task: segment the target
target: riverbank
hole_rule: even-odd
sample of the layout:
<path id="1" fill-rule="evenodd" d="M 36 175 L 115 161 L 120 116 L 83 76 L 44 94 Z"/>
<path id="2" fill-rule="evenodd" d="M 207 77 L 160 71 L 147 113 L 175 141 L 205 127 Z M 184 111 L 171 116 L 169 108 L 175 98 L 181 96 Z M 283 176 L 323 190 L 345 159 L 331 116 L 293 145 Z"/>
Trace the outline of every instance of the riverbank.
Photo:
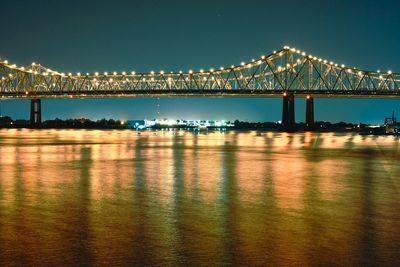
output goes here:
<path id="1" fill-rule="evenodd" d="M 128 129 L 137 130 L 136 126 L 129 123 L 129 121 L 110 119 L 103 119 L 94 121 L 86 118 L 72 119 L 63 120 L 56 118 L 57 119 L 43 121 L 40 126 L 41 129 L 94 129 L 98 130 L 107 129 Z M 164 125 L 160 124 L 145 128 L 141 128 L 140 131 L 149 130 L 175 130 L 198 131 L 228 131 L 232 130 L 249 131 L 275 131 L 277 132 L 282 130 L 282 125 L 278 122 L 247 122 L 236 120 L 230 127 L 218 127 L 214 126 L 205 128 L 186 125 Z M 386 134 L 384 126 L 379 127 L 361 123 L 358 124 L 342 122 L 335 123 L 322 121 L 317 121 L 314 125 L 313 132 L 348 132 L 364 134 L 377 134 L 381 135 Z M 27 128 L 31 128 L 29 120 L 14 120 L 10 117 L 0 117 L 0 128 L 16 129 Z M 305 123 L 297 123 L 296 125 L 295 132 L 303 132 L 307 131 Z"/>

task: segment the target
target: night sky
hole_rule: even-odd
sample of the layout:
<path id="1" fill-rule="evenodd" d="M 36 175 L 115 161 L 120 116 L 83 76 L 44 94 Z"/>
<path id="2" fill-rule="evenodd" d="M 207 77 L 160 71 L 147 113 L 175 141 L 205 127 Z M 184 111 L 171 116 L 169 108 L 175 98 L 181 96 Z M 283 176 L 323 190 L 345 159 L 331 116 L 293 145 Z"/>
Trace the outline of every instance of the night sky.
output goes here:
<path id="1" fill-rule="evenodd" d="M 238 64 L 279 49 L 284 45 L 295 47 L 317 56 L 351 67 L 356 67 L 364 69 L 400 72 L 400 1 L 353 0 L 317 1 L 269 1 L 265 0 L 229 1 L 163 1 L 159 0 L 133 1 L 76 1 L 35 1 L 1 0 L 0 33 L 0 57 L 20 65 L 28 65 L 34 61 L 62 72 L 97 72 L 129 71 L 144 72 L 164 70 L 169 71 L 208 69 Z M 276 121 L 281 119 L 281 98 L 218 98 L 132 99 L 43 100 L 43 119 L 87 117 L 93 119 L 106 118 L 129 119 L 149 118 L 162 117 L 189 119 L 216 119 L 260 121 Z M 316 120 L 379 123 L 394 110 L 400 112 L 400 100 L 342 99 L 315 99 Z M 29 117 L 29 101 L 1 101 L 1 113 L 17 119 Z M 296 103 L 296 121 L 304 121 L 304 99 L 298 99 Z"/>

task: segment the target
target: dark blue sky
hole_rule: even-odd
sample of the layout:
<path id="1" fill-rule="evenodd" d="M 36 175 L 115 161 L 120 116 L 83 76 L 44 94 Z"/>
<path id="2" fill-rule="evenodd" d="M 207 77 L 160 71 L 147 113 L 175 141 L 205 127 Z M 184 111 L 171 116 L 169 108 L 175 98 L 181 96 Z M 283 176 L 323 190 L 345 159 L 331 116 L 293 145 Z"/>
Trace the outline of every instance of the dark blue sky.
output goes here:
<path id="1" fill-rule="evenodd" d="M 392 70 L 400 73 L 400 2 L 363 0 L 344 1 L 270 1 L 266 0 L 230 1 L 165 1 L 159 0 L 133 1 L 76 1 L 41 1 L 1 0 L 0 30 L 1 34 L 0 57 L 20 65 L 27 65 L 34 61 L 63 72 L 130 71 L 146 72 L 152 70 L 174 71 L 235 65 L 288 45 L 336 62 L 369 70 Z M 93 119 L 108 117 L 130 119 L 146 117 L 151 118 L 156 117 L 158 103 L 161 117 L 212 119 L 236 119 L 256 121 L 268 121 L 281 120 L 281 99 L 182 98 L 173 99 L 44 100 L 43 105 L 43 118 L 89 117 Z M 334 99 L 315 99 L 316 120 L 361 122 L 380 122 L 394 110 L 400 111 L 400 100 Z M 1 101 L 2 114 L 18 118 L 29 118 L 29 101 Z M 304 100 L 297 100 L 297 121 L 304 121 Z"/>

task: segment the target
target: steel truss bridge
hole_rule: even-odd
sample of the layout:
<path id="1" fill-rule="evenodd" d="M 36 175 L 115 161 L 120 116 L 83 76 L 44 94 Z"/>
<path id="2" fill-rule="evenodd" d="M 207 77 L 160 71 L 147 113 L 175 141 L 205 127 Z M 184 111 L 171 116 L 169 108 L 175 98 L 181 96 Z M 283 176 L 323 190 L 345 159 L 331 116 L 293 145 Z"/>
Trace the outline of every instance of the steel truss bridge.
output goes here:
<path id="1" fill-rule="evenodd" d="M 400 97 L 400 74 L 390 72 L 366 71 L 348 67 L 308 54 L 297 49 L 286 47 L 269 55 L 233 66 L 207 70 L 167 73 L 162 71 L 146 73 L 125 72 L 119 73 L 63 73 L 35 63 L 27 67 L 20 67 L 5 60 L 0 60 L 0 99 L 31 99 L 31 122 L 40 121 L 40 99 L 47 98 L 94 98 L 117 97 L 151 97 L 204 96 L 228 97 L 241 96 L 283 96 L 283 125 L 289 125 L 294 123 L 294 95 L 301 95 L 306 96 L 307 101 L 313 103 L 313 96 L 352 97 L 372 97 L 376 98 L 391 97 Z M 308 104 L 312 108 L 313 114 L 313 104 Z"/>

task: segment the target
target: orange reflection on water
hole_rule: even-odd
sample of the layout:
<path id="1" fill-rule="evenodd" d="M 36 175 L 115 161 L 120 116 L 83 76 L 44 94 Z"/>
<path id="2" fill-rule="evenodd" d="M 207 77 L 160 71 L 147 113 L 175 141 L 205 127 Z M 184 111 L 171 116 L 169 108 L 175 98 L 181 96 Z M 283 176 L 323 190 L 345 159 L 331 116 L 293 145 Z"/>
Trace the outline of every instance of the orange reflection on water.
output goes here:
<path id="1" fill-rule="evenodd" d="M 106 265 L 130 263 L 140 265 L 230 265 L 263 265 L 270 263 L 277 265 L 332 265 L 338 261 L 343 265 L 362 265 L 364 260 L 384 259 L 388 265 L 395 265 L 397 257 L 395 242 L 399 241 L 398 194 L 400 172 L 398 137 L 365 137 L 352 134 L 235 132 L 221 133 L 155 132 L 63 130 L 0 130 L 0 261 L 10 265 L 43 265 L 43 259 L 54 265 Z"/>
<path id="2" fill-rule="evenodd" d="M 302 199 L 303 197 L 306 183 L 306 179 L 309 168 L 308 163 L 297 153 L 277 153 L 273 155 L 271 170 L 274 182 L 276 194 L 277 194 L 277 201 L 280 208 L 293 208 L 297 209 L 302 208 L 304 204 Z"/>

